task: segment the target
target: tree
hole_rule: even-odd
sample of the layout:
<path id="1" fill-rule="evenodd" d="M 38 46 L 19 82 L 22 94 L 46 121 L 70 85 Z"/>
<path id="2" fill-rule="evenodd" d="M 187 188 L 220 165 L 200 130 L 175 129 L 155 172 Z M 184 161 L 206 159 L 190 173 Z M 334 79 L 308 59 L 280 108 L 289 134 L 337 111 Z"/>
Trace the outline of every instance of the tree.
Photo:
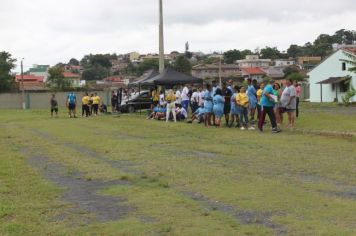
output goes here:
<path id="1" fill-rule="evenodd" d="M 246 50 L 241 51 L 242 57 L 242 59 L 245 59 L 247 55 L 251 55 L 254 53 L 250 50 L 248 49 L 244 49 Z"/>
<path id="2" fill-rule="evenodd" d="M 191 73 L 192 68 L 191 64 L 187 58 L 183 56 L 178 56 L 174 64 L 174 68 L 176 71 L 184 73 L 190 75 Z"/>
<path id="3" fill-rule="evenodd" d="M 242 54 L 239 50 L 233 49 L 235 50 L 231 50 L 224 52 L 224 62 L 228 64 L 232 64 L 236 62 L 238 60 L 244 59 L 244 58 Z"/>
<path id="4" fill-rule="evenodd" d="M 98 65 L 99 66 L 93 67 L 91 67 L 84 70 L 82 74 L 82 78 L 83 80 L 90 81 L 101 80 L 110 75 L 110 73 L 109 69 L 103 67 Z"/>
<path id="5" fill-rule="evenodd" d="M 61 91 L 69 89 L 71 86 L 71 81 L 65 78 L 63 74 L 64 70 L 62 67 L 53 67 L 48 70 L 49 76 L 47 80 L 47 86 L 54 90 Z"/>
<path id="6" fill-rule="evenodd" d="M 139 76 L 140 75 L 142 75 L 145 71 L 153 69 L 154 70 L 158 71 L 159 69 L 159 60 L 157 59 L 147 59 L 145 60 L 141 63 L 139 65 L 137 69 L 138 69 Z"/>
<path id="7" fill-rule="evenodd" d="M 4 51 L 0 52 L 0 92 L 3 92 L 8 91 L 11 89 L 13 81 L 13 77 L 11 74 L 11 70 L 16 67 L 15 66 L 16 59 L 11 58 L 11 54 L 7 52 Z"/>
<path id="8" fill-rule="evenodd" d="M 285 78 L 290 79 L 293 81 L 304 81 L 304 76 L 301 74 L 297 72 L 294 72 L 290 74 Z"/>
<path id="9" fill-rule="evenodd" d="M 300 69 L 296 66 L 292 65 L 294 66 L 289 66 L 284 69 L 283 71 L 285 75 L 285 77 L 287 77 L 291 74 L 295 73 L 299 73 L 300 71 Z"/>
<path id="10" fill-rule="evenodd" d="M 293 44 L 287 49 L 287 56 L 293 58 L 300 57 L 298 56 L 303 56 L 303 48 L 297 45 Z"/>
<path id="11" fill-rule="evenodd" d="M 80 63 L 77 59 L 74 58 L 70 59 L 70 60 L 68 64 L 71 65 L 75 66 L 79 66 Z"/>
<path id="12" fill-rule="evenodd" d="M 281 57 L 281 54 L 279 50 L 275 47 L 271 48 L 272 47 L 266 47 L 263 49 L 261 49 L 260 54 L 261 54 L 261 58 L 264 59 L 276 59 Z"/>

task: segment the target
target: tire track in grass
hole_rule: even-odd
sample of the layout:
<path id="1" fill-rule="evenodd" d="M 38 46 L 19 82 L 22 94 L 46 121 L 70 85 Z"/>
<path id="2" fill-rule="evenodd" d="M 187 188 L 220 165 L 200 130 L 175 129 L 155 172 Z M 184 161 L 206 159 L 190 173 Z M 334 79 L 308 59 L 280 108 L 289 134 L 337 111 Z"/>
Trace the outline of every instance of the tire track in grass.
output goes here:
<path id="1" fill-rule="evenodd" d="M 179 194 L 198 203 L 200 205 L 206 208 L 211 211 L 218 211 L 224 214 L 231 216 L 235 219 L 240 223 L 246 225 L 259 225 L 270 229 L 277 235 L 285 235 L 287 232 L 282 225 L 277 224 L 272 221 L 272 216 L 279 216 L 283 214 L 281 213 L 256 211 L 248 210 L 237 209 L 234 207 L 223 202 L 217 201 L 210 199 L 199 193 L 195 192 L 179 190 L 179 188 L 173 186 L 174 190 Z M 32 132 L 42 137 L 55 142 L 66 146 L 78 152 L 83 153 L 89 157 L 104 162 L 108 164 L 114 168 L 116 168 L 125 173 L 137 175 L 142 175 L 143 173 L 131 170 L 130 167 L 129 162 L 127 162 L 125 167 L 119 162 L 107 160 L 102 156 L 96 152 L 92 150 L 87 147 L 79 145 L 72 143 L 62 142 L 52 135 L 42 131 L 36 129 L 32 129 Z M 193 152 L 197 155 L 204 158 L 215 158 L 214 154 L 210 154 L 203 152 Z"/>
<path id="2" fill-rule="evenodd" d="M 97 193 L 105 188 L 117 185 L 128 185 L 129 182 L 121 180 L 108 181 L 86 180 L 80 172 L 71 172 L 64 166 L 58 163 L 50 161 L 50 159 L 37 153 L 33 154 L 24 148 L 21 153 L 28 158 L 27 163 L 34 168 L 41 172 L 45 179 L 55 184 L 55 185 L 65 189 L 61 196 L 64 201 L 69 203 L 70 207 L 66 215 L 59 216 L 58 219 L 65 219 L 70 213 L 82 216 L 80 218 L 86 223 L 92 223 L 97 222 L 101 223 L 123 219 L 133 210 L 133 207 L 128 206 L 127 199 L 120 197 L 113 197 L 100 195 Z"/>
<path id="3" fill-rule="evenodd" d="M 284 214 L 282 213 L 257 211 L 249 210 L 236 209 L 236 208 L 223 202 L 217 201 L 212 200 L 199 193 L 195 192 L 185 191 L 180 191 L 183 195 L 194 200 L 198 202 L 209 211 L 219 211 L 229 215 L 233 217 L 242 224 L 249 225 L 260 225 L 270 229 L 277 235 L 286 235 L 287 233 L 286 229 L 282 225 L 275 223 L 273 223 L 272 218 L 274 216 L 280 216 Z"/>

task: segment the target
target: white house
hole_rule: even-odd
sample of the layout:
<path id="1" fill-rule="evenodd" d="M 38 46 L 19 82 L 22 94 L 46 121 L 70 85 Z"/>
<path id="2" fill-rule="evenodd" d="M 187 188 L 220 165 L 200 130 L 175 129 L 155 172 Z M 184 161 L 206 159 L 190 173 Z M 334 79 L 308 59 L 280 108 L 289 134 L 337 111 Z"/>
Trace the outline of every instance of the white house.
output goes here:
<path id="1" fill-rule="evenodd" d="M 269 67 L 272 63 L 271 59 L 259 59 L 259 56 L 257 55 L 248 55 L 247 54 L 246 59 L 242 60 L 237 60 L 236 63 L 237 63 L 239 67 L 243 68 L 256 67 Z"/>
<path id="2" fill-rule="evenodd" d="M 296 63 L 294 59 L 275 59 L 274 62 L 275 66 L 278 67 L 287 67 L 293 65 L 297 64 Z"/>
<path id="3" fill-rule="evenodd" d="M 316 67 L 308 73 L 309 77 L 310 89 L 310 102 L 332 102 L 336 101 L 341 102 L 345 92 L 349 89 L 348 84 L 353 85 L 356 89 L 356 73 L 350 72 L 349 69 L 352 65 L 348 64 L 343 60 L 350 60 L 349 55 L 356 55 L 356 50 L 353 48 L 345 48 L 337 51 L 322 62 Z M 356 96 L 351 100 L 356 103 Z M 351 80 L 347 78 L 351 78 Z"/>

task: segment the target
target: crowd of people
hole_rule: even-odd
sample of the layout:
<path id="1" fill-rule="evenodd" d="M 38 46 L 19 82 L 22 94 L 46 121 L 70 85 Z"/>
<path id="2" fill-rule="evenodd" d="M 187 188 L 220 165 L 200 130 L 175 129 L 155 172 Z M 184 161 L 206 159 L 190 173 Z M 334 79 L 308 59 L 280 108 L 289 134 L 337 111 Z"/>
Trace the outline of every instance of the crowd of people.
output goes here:
<path id="1" fill-rule="evenodd" d="M 286 84 L 281 84 L 277 83 L 273 80 L 259 83 L 255 80 L 249 78 L 246 85 L 233 85 L 232 79 L 218 87 L 217 81 L 205 85 L 205 90 L 201 87 L 186 85 L 179 87 L 175 90 L 171 89 L 164 92 L 157 89 L 151 90 L 151 95 L 152 103 L 151 112 L 147 118 L 148 119 L 165 120 L 165 122 L 187 120 L 188 123 L 198 122 L 203 123 L 207 127 L 221 127 L 223 118 L 225 121 L 225 126 L 230 127 L 234 126 L 244 130 L 253 130 L 257 129 L 263 132 L 266 116 L 268 116 L 271 124 L 271 129 L 273 133 L 277 133 L 282 130 L 278 127 L 284 123 L 284 114 L 287 114 L 288 120 L 284 126 L 293 128 L 295 124 L 295 117 L 299 115 L 298 107 L 301 91 L 301 87 L 296 81 L 286 80 Z M 188 118 L 188 113 L 191 113 L 190 118 Z"/>

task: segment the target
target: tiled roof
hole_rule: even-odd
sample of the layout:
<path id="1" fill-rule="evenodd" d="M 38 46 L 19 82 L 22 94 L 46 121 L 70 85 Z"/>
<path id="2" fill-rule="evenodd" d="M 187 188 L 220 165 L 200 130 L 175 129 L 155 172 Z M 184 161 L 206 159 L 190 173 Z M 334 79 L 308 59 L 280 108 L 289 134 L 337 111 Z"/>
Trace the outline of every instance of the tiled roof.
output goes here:
<path id="1" fill-rule="evenodd" d="M 30 82 L 34 82 L 43 83 L 44 81 L 44 76 L 38 76 L 26 74 L 24 74 L 23 77 L 24 83 Z M 15 81 L 18 82 L 22 82 L 22 76 L 20 75 L 16 75 L 15 77 Z"/>
<path id="2" fill-rule="evenodd" d="M 244 68 L 242 69 L 244 73 L 248 74 L 249 75 L 262 75 L 266 74 L 261 68 L 257 67 L 252 67 L 248 68 Z"/>
<path id="3" fill-rule="evenodd" d="M 356 55 L 356 47 L 351 47 L 347 48 L 344 48 L 344 50 L 353 54 Z"/>
<path id="4" fill-rule="evenodd" d="M 63 76 L 66 78 L 80 78 L 80 75 L 79 74 L 75 74 L 71 72 L 63 72 Z"/>

